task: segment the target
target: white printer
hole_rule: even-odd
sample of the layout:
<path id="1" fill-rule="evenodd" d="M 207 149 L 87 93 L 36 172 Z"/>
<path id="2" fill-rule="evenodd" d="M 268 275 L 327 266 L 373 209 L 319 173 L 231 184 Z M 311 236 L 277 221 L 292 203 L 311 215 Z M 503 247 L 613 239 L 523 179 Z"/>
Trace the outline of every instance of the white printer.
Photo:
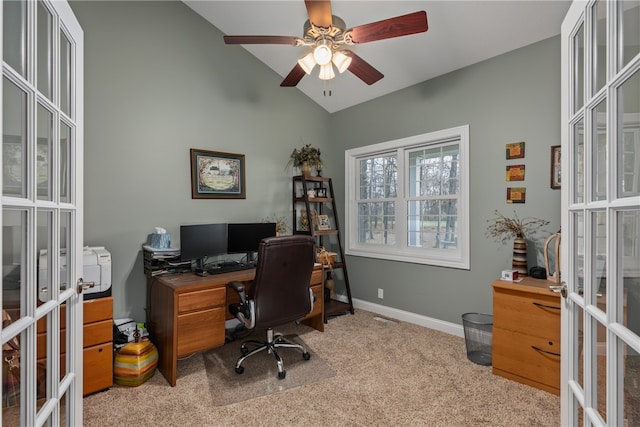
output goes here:
<path id="1" fill-rule="evenodd" d="M 94 282 L 95 286 L 83 291 L 84 299 L 91 299 L 111 295 L 111 254 L 103 247 L 83 247 L 83 274 L 82 278 L 84 282 Z M 47 295 L 49 285 L 48 280 L 47 249 L 42 249 L 39 255 L 39 266 L 38 283 L 39 299 L 44 302 L 50 298 Z M 62 249 L 60 257 L 60 282 L 65 280 L 67 269 L 67 260 L 66 251 Z"/>

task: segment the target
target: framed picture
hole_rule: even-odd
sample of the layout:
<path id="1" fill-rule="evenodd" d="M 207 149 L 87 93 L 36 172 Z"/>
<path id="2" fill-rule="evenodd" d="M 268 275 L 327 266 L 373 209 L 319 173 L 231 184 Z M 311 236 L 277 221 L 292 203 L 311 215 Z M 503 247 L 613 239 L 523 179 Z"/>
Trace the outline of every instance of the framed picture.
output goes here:
<path id="1" fill-rule="evenodd" d="M 190 149 L 192 198 L 246 199 L 245 178 L 245 156 L 241 154 L 226 153 L 220 152 L 195 149 Z"/>
<path id="2" fill-rule="evenodd" d="M 507 196 L 506 201 L 508 204 L 519 203 L 525 203 L 526 199 L 526 187 L 508 187 L 507 190 Z"/>
<path id="3" fill-rule="evenodd" d="M 525 177 L 525 165 L 507 165 L 506 168 L 506 181 L 524 181 Z"/>
<path id="4" fill-rule="evenodd" d="M 561 145 L 551 146 L 550 167 L 550 185 L 551 189 L 561 189 Z"/>
<path id="5" fill-rule="evenodd" d="M 320 214 L 322 215 L 317 215 L 317 229 L 320 230 L 330 230 L 331 228 L 328 215 Z"/>
<path id="6" fill-rule="evenodd" d="M 525 158 L 525 142 L 517 142 L 513 143 L 506 144 L 506 160 L 512 159 Z"/>
<path id="7" fill-rule="evenodd" d="M 319 187 L 321 188 L 316 188 L 316 197 L 321 198 L 326 198 L 326 188 Z"/>

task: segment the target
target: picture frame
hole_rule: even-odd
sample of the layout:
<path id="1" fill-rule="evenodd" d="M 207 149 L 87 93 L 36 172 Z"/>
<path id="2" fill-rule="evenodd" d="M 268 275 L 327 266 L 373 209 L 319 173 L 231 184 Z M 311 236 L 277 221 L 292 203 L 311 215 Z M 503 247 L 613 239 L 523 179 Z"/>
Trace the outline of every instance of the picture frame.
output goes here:
<path id="1" fill-rule="evenodd" d="M 551 146 L 550 157 L 550 189 L 561 189 L 561 145 Z"/>
<path id="2" fill-rule="evenodd" d="M 317 224 L 317 229 L 320 230 L 331 230 L 331 227 L 328 215 L 322 214 L 316 216 Z"/>
<path id="3" fill-rule="evenodd" d="M 228 153 L 198 149 L 190 149 L 191 175 L 192 199 L 246 199 L 245 176 L 245 156 L 242 154 Z"/>
<path id="4" fill-rule="evenodd" d="M 506 178 L 505 176 L 506 181 L 524 181 L 525 177 L 525 167 L 524 163 L 519 165 L 507 165 L 506 168 Z"/>
<path id="5" fill-rule="evenodd" d="M 514 143 L 510 143 L 506 144 L 506 160 L 525 158 L 525 142 L 516 142 Z"/>
<path id="6" fill-rule="evenodd" d="M 522 204 L 526 202 L 526 187 L 508 187 L 507 190 L 506 202 L 509 204 Z"/>
<path id="7" fill-rule="evenodd" d="M 326 188 L 320 187 L 318 188 L 316 188 L 316 197 L 319 198 L 326 198 Z"/>

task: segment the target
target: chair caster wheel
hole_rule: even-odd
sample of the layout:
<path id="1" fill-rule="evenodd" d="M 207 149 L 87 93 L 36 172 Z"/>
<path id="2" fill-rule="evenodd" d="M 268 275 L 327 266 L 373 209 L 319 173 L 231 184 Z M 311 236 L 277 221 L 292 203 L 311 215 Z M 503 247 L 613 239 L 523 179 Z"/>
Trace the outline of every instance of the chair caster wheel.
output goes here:
<path id="1" fill-rule="evenodd" d="M 236 366 L 235 368 L 235 372 L 238 374 L 242 374 L 244 371 L 244 367 L 242 366 Z"/>
<path id="2" fill-rule="evenodd" d="M 308 360 L 312 357 L 311 356 L 309 352 L 305 352 L 304 354 L 303 352 L 303 356 L 302 354 L 304 360 Z"/>
<path id="3" fill-rule="evenodd" d="M 280 379 L 284 379 L 286 376 L 286 371 L 281 371 L 283 372 L 278 372 L 278 378 Z"/>

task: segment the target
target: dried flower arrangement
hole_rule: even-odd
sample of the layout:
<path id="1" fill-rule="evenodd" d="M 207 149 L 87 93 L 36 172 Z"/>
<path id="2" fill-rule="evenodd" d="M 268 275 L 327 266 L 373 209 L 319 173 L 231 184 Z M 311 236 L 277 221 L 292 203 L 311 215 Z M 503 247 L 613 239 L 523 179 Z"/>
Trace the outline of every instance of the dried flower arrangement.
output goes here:
<path id="1" fill-rule="evenodd" d="M 312 167 L 316 167 L 322 164 L 320 157 L 321 151 L 317 148 L 313 147 L 309 144 L 305 144 L 302 148 L 295 148 L 291 154 L 289 164 L 295 167 L 299 167 L 305 162 Z"/>
<path id="2" fill-rule="evenodd" d="M 549 221 L 532 217 L 519 218 L 514 210 L 514 218 L 505 217 L 498 210 L 494 210 L 495 218 L 486 221 L 491 224 L 488 225 L 486 235 L 493 238 L 495 241 L 504 243 L 507 240 L 516 237 L 526 238 L 534 233 L 540 228 L 549 224 Z"/>

